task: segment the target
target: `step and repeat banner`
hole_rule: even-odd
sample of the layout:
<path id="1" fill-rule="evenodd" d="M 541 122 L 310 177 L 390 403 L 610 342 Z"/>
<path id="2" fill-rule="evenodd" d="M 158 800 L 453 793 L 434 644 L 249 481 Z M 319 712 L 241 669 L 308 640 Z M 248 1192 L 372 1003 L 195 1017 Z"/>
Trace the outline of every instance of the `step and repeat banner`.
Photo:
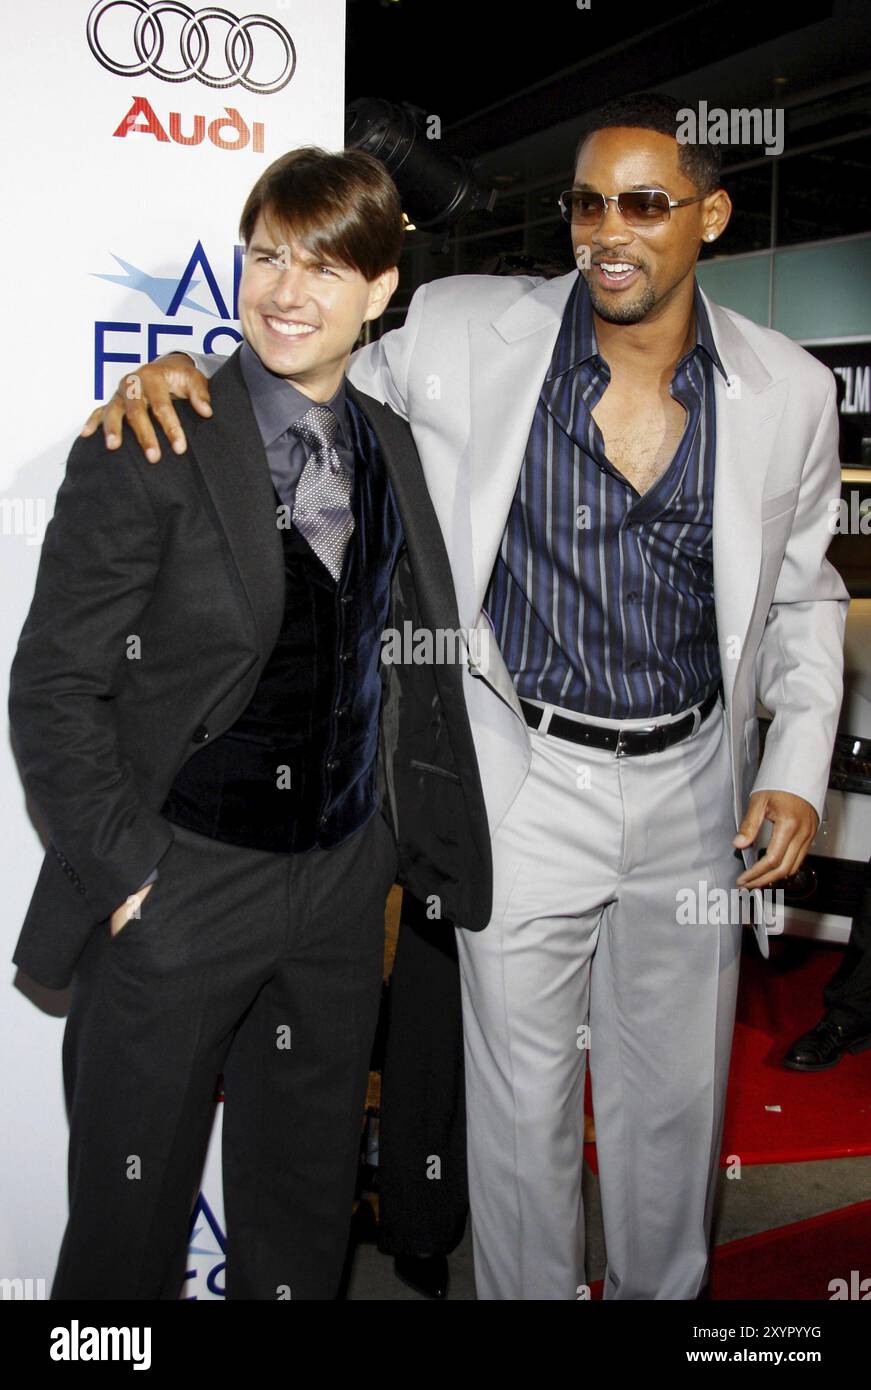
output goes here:
<path id="1" fill-rule="evenodd" d="M 73 438 L 94 404 L 111 394 L 122 372 L 181 345 L 227 353 L 239 339 L 235 296 L 241 268 L 237 223 L 248 190 L 268 163 L 290 147 L 308 144 L 340 149 L 343 135 L 344 0 L 229 0 L 220 8 L 141 0 L 43 0 L 32 6 L 2 0 L 3 215 L 3 305 L 0 475 L 0 645 L 3 732 L 0 741 L 0 807 L 2 880 L 0 954 L 7 963 L 0 1010 L 0 1297 L 47 1297 L 66 1216 L 66 1119 L 60 1068 L 66 995 L 39 989 L 16 971 L 10 960 L 43 854 L 11 755 L 6 715 L 9 664 L 31 598 L 41 543 Z M 222 1297 L 224 1233 L 219 1154 L 220 1105 L 195 1213 L 185 1298 Z"/>

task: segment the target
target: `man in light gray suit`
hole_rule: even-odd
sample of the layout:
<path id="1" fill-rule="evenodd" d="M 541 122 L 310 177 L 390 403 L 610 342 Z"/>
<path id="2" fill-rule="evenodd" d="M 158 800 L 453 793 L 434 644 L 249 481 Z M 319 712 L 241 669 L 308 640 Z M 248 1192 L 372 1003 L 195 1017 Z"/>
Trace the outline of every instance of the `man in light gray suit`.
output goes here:
<path id="1" fill-rule="evenodd" d="M 592 121 L 579 146 L 573 186 L 560 199 L 580 271 L 546 282 L 530 278 L 452 277 L 421 287 L 412 299 L 405 325 L 354 355 L 349 378 L 410 421 L 450 558 L 462 626 L 496 632 L 485 668 L 470 641 L 465 689 L 493 839 L 493 913 L 483 933 L 457 933 L 463 992 L 471 1202 L 479 1298 L 570 1300 L 586 1296 L 581 1186 L 584 1060 L 590 1050 L 607 1258 L 605 1299 L 696 1299 L 705 1282 L 738 978 L 742 911 L 721 909 L 732 889 L 765 890 L 797 870 L 818 830 L 841 695 L 846 590 L 827 560 L 829 501 L 840 495 L 834 377 L 789 339 L 711 302 L 694 281 L 699 248 L 722 234 L 732 207 L 719 182 L 716 147 L 678 144 L 676 102 L 644 95 L 613 104 Z M 179 452 L 185 448 L 168 393 L 206 398 L 203 379 L 184 357 L 142 370 L 143 391 Z M 143 402 L 126 411 L 144 448 L 156 445 Z M 774 716 L 759 764 L 757 697 Z M 124 394 L 105 412 L 104 431 L 118 435 Z M 763 822 L 772 824 L 767 854 L 756 859 Z M 766 922 L 756 914 L 756 940 L 767 956 Z"/>

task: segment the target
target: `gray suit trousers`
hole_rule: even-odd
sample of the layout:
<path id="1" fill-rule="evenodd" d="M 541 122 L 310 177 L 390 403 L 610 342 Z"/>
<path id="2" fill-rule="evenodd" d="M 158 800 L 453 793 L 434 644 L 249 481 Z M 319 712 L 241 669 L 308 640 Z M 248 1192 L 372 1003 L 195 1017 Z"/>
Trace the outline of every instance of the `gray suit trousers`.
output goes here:
<path id="1" fill-rule="evenodd" d="M 584 1072 L 589 1049 L 607 1255 L 606 1300 L 693 1300 L 705 1280 L 739 970 L 741 913 L 721 919 L 724 895 L 743 868 L 730 843 L 735 833 L 729 753 L 722 705 L 718 703 L 694 735 L 667 750 L 633 758 L 582 747 L 540 731 L 532 732 L 532 763 L 526 782 L 494 835 L 494 903 L 492 921 L 482 933 L 457 933 L 462 977 L 469 1142 L 469 1180 L 478 1298 L 570 1300 L 586 1297 L 582 1171 Z"/>

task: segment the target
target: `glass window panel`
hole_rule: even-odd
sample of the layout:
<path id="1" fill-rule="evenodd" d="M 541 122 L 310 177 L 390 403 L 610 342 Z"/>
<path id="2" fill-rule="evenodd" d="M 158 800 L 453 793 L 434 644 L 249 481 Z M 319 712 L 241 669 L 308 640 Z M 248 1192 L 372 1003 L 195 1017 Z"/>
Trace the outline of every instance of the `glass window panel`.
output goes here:
<path id="1" fill-rule="evenodd" d="M 871 331 L 871 236 L 823 246 L 812 246 L 780 251 L 775 254 L 773 327 L 797 340 L 867 336 Z"/>
<path id="2" fill-rule="evenodd" d="M 697 271 L 698 282 L 707 295 L 717 303 L 744 315 L 763 326 L 768 326 L 769 279 L 770 257 L 767 253 L 756 256 L 726 258 L 700 265 Z"/>

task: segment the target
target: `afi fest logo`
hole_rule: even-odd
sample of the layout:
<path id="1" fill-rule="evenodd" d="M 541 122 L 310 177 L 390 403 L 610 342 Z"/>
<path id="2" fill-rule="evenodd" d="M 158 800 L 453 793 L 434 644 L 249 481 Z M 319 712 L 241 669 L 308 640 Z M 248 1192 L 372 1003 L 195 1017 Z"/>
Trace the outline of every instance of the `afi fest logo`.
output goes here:
<path id="1" fill-rule="evenodd" d="M 94 400 L 104 400 L 106 364 L 143 364 L 173 349 L 227 352 L 243 340 L 234 324 L 238 317 L 238 291 L 243 261 L 243 247 L 234 246 L 232 295 L 228 304 L 202 243 L 198 239 L 179 275 L 158 276 L 113 254 L 113 258 L 124 273 L 109 274 L 93 272 L 95 277 L 143 295 L 159 312 L 159 316 L 150 316 L 146 311 L 136 320 L 95 320 L 94 328 Z M 177 322 L 179 310 L 201 315 L 206 321 L 200 338 L 192 325 Z M 218 340 L 228 338 L 231 342 L 214 346 Z"/>
<path id="2" fill-rule="evenodd" d="M 184 1290 L 181 1297 L 187 1301 L 224 1299 L 225 1295 L 224 1277 L 225 1265 L 226 1237 L 204 1195 L 200 1192 L 192 1216 Z"/>
<path id="3" fill-rule="evenodd" d="M 289 32 L 271 16 L 256 14 L 241 17 L 215 6 L 194 11 L 184 4 L 142 0 L 100 0 L 90 11 L 86 26 L 87 43 L 94 57 L 108 71 L 118 77 L 135 78 L 147 75 L 172 84 L 193 80 L 219 91 L 237 87 L 256 95 L 272 95 L 286 88 L 296 70 L 296 51 Z M 250 130 L 242 114 L 232 106 L 188 118 L 192 124 L 183 130 L 181 113 L 172 111 L 161 117 L 144 97 L 137 95 L 112 135 L 149 134 L 159 142 L 189 146 L 201 144 L 206 137 L 219 149 L 236 150 L 251 146 L 253 152 L 263 153 L 265 146 L 264 126 L 256 121 Z"/>

